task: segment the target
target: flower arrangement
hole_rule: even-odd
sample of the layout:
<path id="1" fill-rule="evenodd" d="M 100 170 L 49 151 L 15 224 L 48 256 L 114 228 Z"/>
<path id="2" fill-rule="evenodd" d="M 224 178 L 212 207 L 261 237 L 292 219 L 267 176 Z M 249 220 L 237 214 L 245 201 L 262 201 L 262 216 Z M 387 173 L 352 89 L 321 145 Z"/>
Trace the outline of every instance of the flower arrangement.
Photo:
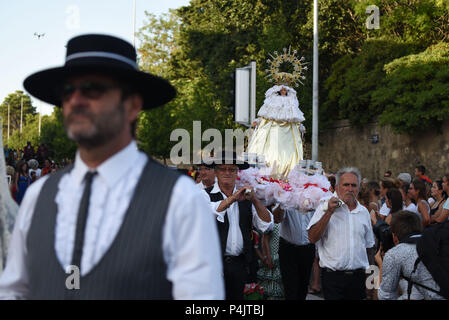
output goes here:
<path id="1" fill-rule="evenodd" d="M 331 195 L 330 189 L 330 183 L 325 175 L 318 172 L 312 174 L 308 174 L 302 170 L 300 166 L 296 166 L 289 175 L 287 180 L 283 180 L 273 179 L 265 168 L 250 168 L 239 172 L 239 178 L 237 182 L 237 187 L 239 188 L 249 184 L 254 190 L 260 201 L 266 206 L 276 203 L 280 203 L 282 209 L 298 209 L 302 212 L 306 212 L 311 210 L 315 210 L 318 206 L 321 198 Z"/>
<path id="2" fill-rule="evenodd" d="M 244 300 L 262 300 L 264 297 L 264 288 L 257 283 L 253 283 L 249 284 L 246 284 L 244 288 Z"/>

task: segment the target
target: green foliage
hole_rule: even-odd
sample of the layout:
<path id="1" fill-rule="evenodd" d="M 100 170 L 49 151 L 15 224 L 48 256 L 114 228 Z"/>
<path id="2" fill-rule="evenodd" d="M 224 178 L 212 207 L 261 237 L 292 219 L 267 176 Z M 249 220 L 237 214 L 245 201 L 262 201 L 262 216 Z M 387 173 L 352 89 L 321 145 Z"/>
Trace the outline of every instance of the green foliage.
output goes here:
<path id="1" fill-rule="evenodd" d="M 380 124 L 385 125 L 390 124 L 396 133 L 415 133 L 421 130 L 434 127 L 440 127 L 444 119 L 448 119 L 449 111 L 449 43 L 441 43 L 430 47 L 426 50 L 418 54 L 411 55 L 397 59 L 385 65 L 386 79 L 384 86 L 373 92 L 373 104 L 378 105 L 385 105 L 385 110 L 379 118 Z"/>
<path id="2" fill-rule="evenodd" d="M 376 30 L 369 30 L 365 29 L 365 34 L 370 37 L 383 37 L 388 36 L 397 41 L 413 42 L 422 46 L 423 49 L 431 44 L 435 44 L 441 41 L 447 41 L 449 38 L 449 7 L 440 0 L 361 0 L 355 7 L 355 11 L 357 15 L 366 19 L 367 15 L 365 11 L 367 6 L 372 5 L 378 5 L 380 12 L 380 29 Z"/>
<path id="3" fill-rule="evenodd" d="M 36 151 L 38 146 L 43 142 L 49 149 L 51 158 L 59 163 L 65 158 L 74 159 L 76 148 L 76 144 L 68 139 L 63 126 L 62 117 L 62 113 L 60 108 L 55 108 L 51 116 L 42 116 L 41 123 L 41 133 L 39 137 L 39 114 L 34 115 L 28 114 L 26 118 L 26 124 L 23 128 L 22 135 L 18 129 L 10 136 L 9 143 L 5 138 L 5 143 L 11 148 L 16 150 L 18 149 L 22 150 L 26 145 L 29 140 Z"/>
<path id="4" fill-rule="evenodd" d="M 62 112 L 61 108 L 55 107 L 53 112 L 50 117 L 43 117 L 42 125 L 41 130 L 40 142 L 44 142 L 50 151 L 52 158 L 58 162 L 60 162 L 65 159 L 74 159 L 77 147 L 77 145 L 67 137 L 63 124 L 62 116 Z"/>
<path id="5" fill-rule="evenodd" d="M 399 57 L 402 57 L 416 50 L 414 45 L 403 43 L 398 43 L 388 39 L 384 40 L 370 40 L 366 42 L 358 55 L 353 58 L 348 55 L 344 56 L 335 63 L 333 72 L 326 81 L 326 86 L 329 90 L 328 100 L 324 104 L 325 108 L 330 109 L 334 106 L 338 106 L 338 118 L 350 120 L 351 125 L 359 127 L 363 126 L 369 122 L 372 118 L 383 112 L 383 104 L 372 104 L 372 95 L 373 91 L 382 86 L 386 75 L 383 68 L 385 64 Z"/>
<path id="6" fill-rule="evenodd" d="M 29 95 L 23 93 L 23 91 L 17 90 L 17 91 L 8 95 L 0 106 L 0 115 L 3 120 L 3 144 L 7 140 L 8 132 L 8 103 L 9 105 L 9 113 L 10 137 L 15 131 L 20 130 L 21 118 L 21 112 L 22 114 L 22 129 L 27 123 L 28 119 L 34 119 L 26 117 L 29 115 L 36 115 L 36 108 L 31 104 L 31 100 Z"/>

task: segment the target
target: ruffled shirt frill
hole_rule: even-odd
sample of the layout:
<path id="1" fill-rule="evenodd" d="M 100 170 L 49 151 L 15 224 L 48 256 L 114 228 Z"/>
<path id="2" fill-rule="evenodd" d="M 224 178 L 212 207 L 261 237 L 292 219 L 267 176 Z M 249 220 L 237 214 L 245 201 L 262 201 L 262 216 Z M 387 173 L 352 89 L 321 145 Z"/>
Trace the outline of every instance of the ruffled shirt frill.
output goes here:
<path id="1" fill-rule="evenodd" d="M 280 85 L 276 85 L 267 90 L 265 94 L 266 97 L 263 104 L 258 113 L 258 117 L 260 117 L 271 120 L 292 122 L 297 123 L 302 122 L 305 120 L 303 112 L 299 108 L 299 104 L 296 95 L 296 91 L 288 86 Z M 281 96 L 278 92 L 284 87 L 287 91 L 287 96 Z"/>

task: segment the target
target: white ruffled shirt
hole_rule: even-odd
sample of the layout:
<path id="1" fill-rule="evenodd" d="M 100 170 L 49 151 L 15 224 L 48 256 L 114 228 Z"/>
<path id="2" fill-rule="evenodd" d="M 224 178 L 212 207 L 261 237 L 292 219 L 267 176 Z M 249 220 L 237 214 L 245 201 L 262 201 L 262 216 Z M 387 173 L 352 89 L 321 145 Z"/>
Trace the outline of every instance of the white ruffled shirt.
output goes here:
<path id="1" fill-rule="evenodd" d="M 258 116 L 263 118 L 272 120 L 281 121 L 296 122 L 294 123 L 302 122 L 305 120 L 303 112 L 299 108 L 299 104 L 297 99 L 296 92 L 294 89 L 284 85 L 276 85 L 267 90 L 265 94 L 266 97 L 262 106 L 259 110 Z M 287 96 L 281 96 L 278 92 L 284 87 L 287 91 Z"/>
<path id="2" fill-rule="evenodd" d="M 164 259 L 167 265 L 167 279 L 173 283 L 172 294 L 175 299 L 224 299 L 224 285 L 222 275 L 221 250 L 217 231 L 209 206 L 192 180 L 185 176 L 181 176 L 174 185 L 165 220 L 162 243 Z M 136 185 L 148 160 L 147 155 L 137 150 L 136 142 L 131 142 L 128 146 L 105 161 L 96 169 L 98 173 L 93 179 L 81 266 L 81 275 L 87 274 L 101 259 L 112 244 L 122 224 Z M 0 299 L 25 298 L 28 292 L 28 276 L 26 238 L 30 227 L 35 206 L 42 187 L 48 176 L 44 176 L 28 188 L 20 208 L 11 240 L 7 266 L 0 278 Z M 55 232 L 55 251 L 60 264 L 66 270 L 71 263 L 78 209 L 84 187 L 83 178 L 89 169 L 77 153 L 73 169 L 62 177 L 55 200 L 58 210 Z"/>

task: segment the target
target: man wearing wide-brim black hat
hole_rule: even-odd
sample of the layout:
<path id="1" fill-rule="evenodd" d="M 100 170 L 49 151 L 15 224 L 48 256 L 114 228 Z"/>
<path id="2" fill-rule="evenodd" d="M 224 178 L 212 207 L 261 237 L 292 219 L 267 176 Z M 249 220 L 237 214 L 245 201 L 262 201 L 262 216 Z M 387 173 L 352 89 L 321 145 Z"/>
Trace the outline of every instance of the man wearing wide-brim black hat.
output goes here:
<path id="1" fill-rule="evenodd" d="M 220 238 L 223 257 L 223 268 L 225 281 L 226 299 L 231 300 L 243 300 L 243 292 L 245 284 L 257 281 L 252 268 L 256 259 L 251 238 L 253 225 L 262 232 L 270 231 L 273 226 L 273 217 L 270 211 L 266 209 L 257 197 L 251 186 L 245 186 L 237 190 L 236 185 L 239 170 L 249 169 L 248 163 L 238 159 L 235 152 L 229 152 L 223 151 L 214 159 L 213 164 L 217 178 L 217 182 L 207 196 L 210 200 L 212 209 L 216 219 Z"/>
<path id="2" fill-rule="evenodd" d="M 34 73 L 24 80 L 24 88 L 35 97 L 62 108 L 64 124 L 68 137 L 79 144 L 74 165 L 54 175 L 40 179 L 29 188 L 22 204 L 10 248 L 7 266 L 0 280 L 0 296 L 6 298 L 59 299 L 223 299 L 224 292 L 219 238 L 209 206 L 191 180 L 158 164 L 139 151 L 133 138 L 133 126 L 140 111 L 163 105 L 175 97 L 175 89 L 165 80 L 138 70 L 135 49 L 127 42 L 112 36 L 91 34 L 75 37 L 68 42 L 65 66 Z"/>

